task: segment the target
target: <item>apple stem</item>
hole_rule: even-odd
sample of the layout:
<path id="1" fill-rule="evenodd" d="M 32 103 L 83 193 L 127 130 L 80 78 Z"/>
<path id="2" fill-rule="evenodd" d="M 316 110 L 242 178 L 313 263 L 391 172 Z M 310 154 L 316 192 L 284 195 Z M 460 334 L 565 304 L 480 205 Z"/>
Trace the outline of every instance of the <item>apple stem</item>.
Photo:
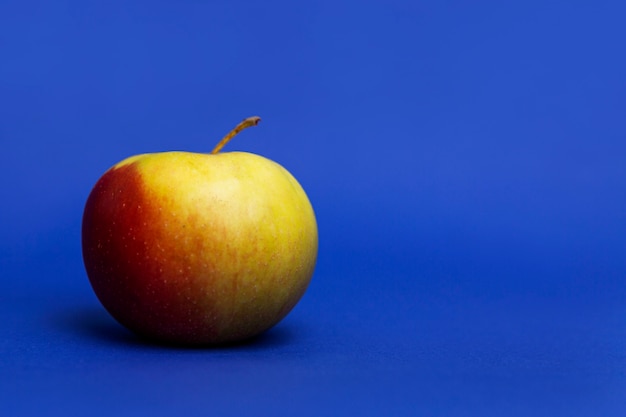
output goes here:
<path id="1" fill-rule="evenodd" d="M 246 128 L 257 125 L 261 119 L 257 116 L 253 116 L 245 119 L 241 122 L 232 130 L 225 136 L 221 140 L 209 154 L 216 154 L 236 135 L 241 131 Z"/>

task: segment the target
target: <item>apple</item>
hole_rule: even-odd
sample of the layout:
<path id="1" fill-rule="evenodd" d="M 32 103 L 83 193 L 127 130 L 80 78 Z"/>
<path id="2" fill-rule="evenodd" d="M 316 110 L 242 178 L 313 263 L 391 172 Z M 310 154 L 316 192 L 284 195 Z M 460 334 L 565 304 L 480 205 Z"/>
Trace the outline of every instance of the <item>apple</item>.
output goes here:
<path id="1" fill-rule="evenodd" d="M 265 331 L 283 319 L 302 297 L 310 282 L 317 258 L 318 236 L 315 214 L 307 196 L 297 180 L 282 166 L 262 156 L 244 152 L 219 152 L 232 137 L 244 128 L 258 124 L 259 117 L 251 117 L 244 120 L 220 142 L 210 154 L 173 151 L 132 156 L 113 166 L 97 181 L 86 202 L 82 222 L 82 250 L 85 269 L 94 292 L 107 311 L 120 323 L 145 338 L 167 343 L 194 345 L 207 345 L 241 341 Z"/>

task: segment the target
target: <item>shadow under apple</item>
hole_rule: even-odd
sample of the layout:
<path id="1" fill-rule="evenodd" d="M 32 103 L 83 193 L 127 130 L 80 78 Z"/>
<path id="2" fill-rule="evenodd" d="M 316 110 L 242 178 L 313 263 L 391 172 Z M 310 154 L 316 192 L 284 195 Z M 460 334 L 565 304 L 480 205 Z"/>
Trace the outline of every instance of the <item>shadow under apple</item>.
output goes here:
<path id="1" fill-rule="evenodd" d="M 181 349 L 192 350 L 257 350 L 270 349 L 289 344 L 293 339 L 295 333 L 293 328 L 289 323 L 283 322 L 268 330 L 254 337 L 241 341 L 222 344 L 218 345 L 194 346 L 166 343 L 141 337 L 130 331 L 117 322 L 101 308 L 95 307 L 75 307 L 60 314 L 54 322 L 63 332 L 70 332 L 79 337 L 96 343 L 113 344 L 149 348 Z"/>

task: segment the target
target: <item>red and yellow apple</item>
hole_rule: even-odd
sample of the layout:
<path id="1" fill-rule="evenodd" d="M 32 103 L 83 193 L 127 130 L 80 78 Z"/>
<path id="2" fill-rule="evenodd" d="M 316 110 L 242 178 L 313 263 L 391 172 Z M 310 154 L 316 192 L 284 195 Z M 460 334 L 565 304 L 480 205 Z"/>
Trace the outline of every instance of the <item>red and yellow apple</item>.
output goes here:
<path id="1" fill-rule="evenodd" d="M 222 146 L 239 131 L 258 122 L 258 116 L 245 120 L 219 143 L 212 153 L 168 152 L 137 155 L 123 160 L 108 170 L 98 181 L 87 199 L 82 222 L 82 247 L 85 268 L 95 294 L 106 309 L 117 321 L 138 334 L 158 341 L 181 344 L 214 344 L 239 341 L 264 332 L 285 317 L 303 295 L 312 277 L 317 257 L 318 237 L 315 215 L 307 195 L 293 176 L 280 165 L 264 157 L 244 152 L 219 152 Z"/>

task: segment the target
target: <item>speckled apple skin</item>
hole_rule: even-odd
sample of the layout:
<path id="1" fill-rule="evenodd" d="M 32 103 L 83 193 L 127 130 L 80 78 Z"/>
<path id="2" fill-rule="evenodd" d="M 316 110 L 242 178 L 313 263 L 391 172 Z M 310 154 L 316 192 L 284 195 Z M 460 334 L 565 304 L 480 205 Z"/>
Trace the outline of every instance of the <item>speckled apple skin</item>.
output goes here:
<path id="1" fill-rule="evenodd" d="M 181 152 L 165 152 L 131 157 L 110 168 L 97 182 L 86 202 L 82 225 L 82 243 L 84 264 L 95 294 L 110 314 L 122 324 L 142 336 L 163 342 L 196 345 L 240 341 L 265 331 L 285 317 L 303 295 L 312 277 L 317 257 L 318 235 L 314 211 L 303 189 L 290 173 L 277 163 L 257 155 L 241 152 L 231 152 L 212 155 Z"/>

